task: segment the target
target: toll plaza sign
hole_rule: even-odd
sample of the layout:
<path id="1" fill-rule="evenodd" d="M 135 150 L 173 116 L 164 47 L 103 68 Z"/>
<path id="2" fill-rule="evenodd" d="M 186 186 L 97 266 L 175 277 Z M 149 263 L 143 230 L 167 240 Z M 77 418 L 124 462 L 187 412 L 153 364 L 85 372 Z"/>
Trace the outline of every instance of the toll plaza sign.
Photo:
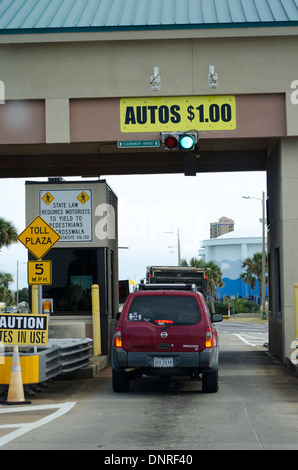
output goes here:
<path id="1" fill-rule="evenodd" d="M 128 98 L 120 100 L 120 122 L 121 132 L 125 133 L 136 132 L 154 132 L 199 130 L 231 130 L 236 129 L 236 107 L 235 96 L 219 95 L 221 96 L 196 96 L 184 97 Z"/>
<path id="2" fill-rule="evenodd" d="M 38 215 L 26 228 L 18 237 L 18 239 L 37 259 L 41 259 L 53 246 L 60 238 L 60 235 L 48 224 Z"/>
<path id="3" fill-rule="evenodd" d="M 48 341 L 48 315 L 38 314 L 39 315 L 25 314 L 0 314 L 0 342 L 1 342 L 7 345 L 47 345 Z"/>
<path id="4" fill-rule="evenodd" d="M 92 241 L 92 191 L 89 189 L 56 189 L 40 190 L 39 195 L 39 214 L 60 236 L 60 242 L 88 242 Z"/>

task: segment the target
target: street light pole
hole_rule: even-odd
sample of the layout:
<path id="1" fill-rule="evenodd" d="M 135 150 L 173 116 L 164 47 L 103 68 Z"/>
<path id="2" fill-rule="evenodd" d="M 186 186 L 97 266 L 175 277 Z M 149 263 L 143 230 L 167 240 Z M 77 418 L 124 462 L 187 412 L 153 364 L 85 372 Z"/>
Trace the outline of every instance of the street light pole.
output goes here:
<path id="1" fill-rule="evenodd" d="M 19 265 L 22 264 L 27 264 L 26 262 L 22 262 L 20 263 L 17 259 L 17 283 L 16 281 L 17 287 L 17 297 L 16 302 L 17 300 L 17 306 L 19 302 Z"/>
<path id="2" fill-rule="evenodd" d="M 178 231 L 178 266 L 181 266 L 181 254 L 180 245 L 180 241 L 179 228 Z"/>
<path id="3" fill-rule="evenodd" d="M 262 195 L 262 306 L 263 310 L 262 317 L 264 319 L 266 319 L 265 305 L 265 194 L 263 190 Z"/>
<path id="4" fill-rule="evenodd" d="M 242 196 L 242 198 L 249 199 L 255 199 L 261 201 L 262 205 L 262 296 L 261 300 L 262 304 L 262 318 L 266 320 L 265 303 L 265 194 L 263 190 L 262 192 L 262 199 L 254 197 L 248 196 Z"/>
<path id="5" fill-rule="evenodd" d="M 177 233 L 178 243 L 178 266 L 181 266 L 181 254 L 180 243 L 180 239 L 179 228 Z M 173 234 L 176 232 L 171 231 L 167 231 L 163 233 L 169 234 Z M 171 246 L 170 246 L 171 248 L 173 247 Z"/>

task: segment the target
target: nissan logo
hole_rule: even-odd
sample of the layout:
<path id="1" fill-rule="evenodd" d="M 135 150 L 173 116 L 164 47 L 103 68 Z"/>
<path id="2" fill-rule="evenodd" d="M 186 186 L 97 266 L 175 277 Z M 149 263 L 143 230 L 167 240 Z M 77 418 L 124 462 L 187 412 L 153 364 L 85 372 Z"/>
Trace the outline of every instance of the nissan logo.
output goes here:
<path id="1" fill-rule="evenodd" d="M 168 336 L 167 332 L 163 331 L 163 333 L 162 331 L 160 335 L 162 338 L 166 338 Z"/>

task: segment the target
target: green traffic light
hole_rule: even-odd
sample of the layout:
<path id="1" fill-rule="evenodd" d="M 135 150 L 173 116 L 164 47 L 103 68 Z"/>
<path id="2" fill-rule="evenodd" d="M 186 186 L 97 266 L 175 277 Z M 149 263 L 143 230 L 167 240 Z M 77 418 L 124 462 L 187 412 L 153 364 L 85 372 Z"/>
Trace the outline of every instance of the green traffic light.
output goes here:
<path id="1" fill-rule="evenodd" d="M 181 148 L 186 149 L 191 149 L 193 146 L 195 142 L 193 137 L 189 135 L 184 135 L 180 140 L 179 145 L 180 143 Z"/>

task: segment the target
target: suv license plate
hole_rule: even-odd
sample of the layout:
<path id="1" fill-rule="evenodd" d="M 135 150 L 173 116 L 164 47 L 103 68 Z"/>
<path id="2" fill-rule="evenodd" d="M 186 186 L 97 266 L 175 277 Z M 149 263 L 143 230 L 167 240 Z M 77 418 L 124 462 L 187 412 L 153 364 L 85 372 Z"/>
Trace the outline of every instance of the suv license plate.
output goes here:
<path id="1" fill-rule="evenodd" d="M 162 368 L 169 367 L 173 367 L 173 358 L 159 358 L 155 357 L 154 360 L 154 367 L 158 367 Z"/>

